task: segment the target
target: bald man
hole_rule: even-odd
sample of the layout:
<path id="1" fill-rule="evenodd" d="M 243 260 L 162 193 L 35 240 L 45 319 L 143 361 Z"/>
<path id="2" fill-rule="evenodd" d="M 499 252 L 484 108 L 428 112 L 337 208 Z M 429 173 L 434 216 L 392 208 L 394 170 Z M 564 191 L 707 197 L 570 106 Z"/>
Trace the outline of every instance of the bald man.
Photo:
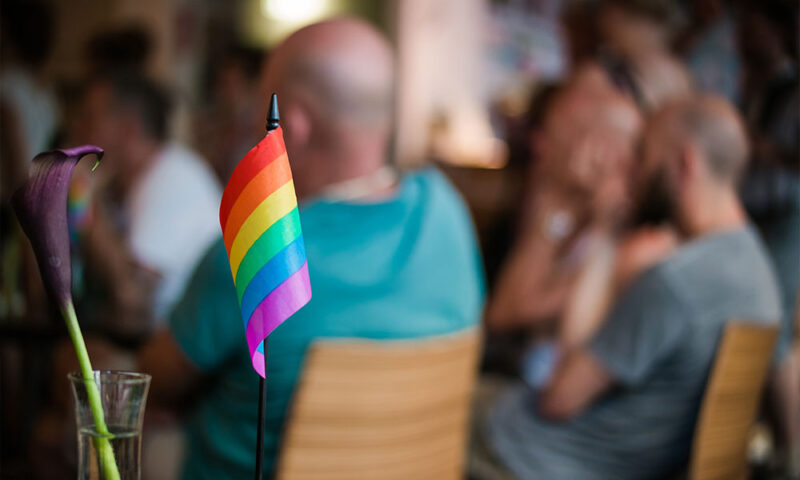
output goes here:
<path id="1" fill-rule="evenodd" d="M 496 460 L 518 478 L 632 479 L 662 477 L 685 466 L 691 445 L 694 425 L 707 378 L 724 325 L 731 319 L 743 318 L 766 324 L 776 324 L 781 314 L 777 285 L 762 243 L 747 221 L 734 189 L 746 161 L 748 150 L 742 123 L 731 106 L 718 98 L 700 97 L 665 107 L 656 113 L 645 130 L 642 161 L 637 176 L 640 218 L 671 223 L 681 236 L 678 250 L 636 278 L 615 305 L 602 327 L 588 344 L 563 353 L 551 380 L 537 397 L 522 386 L 507 391 L 489 412 L 486 435 Z"/>
<path id="2" fill-rule="evenodd" d="M 268 352 L 265 469 L 273 471 L 285 416 L 309 345 L 319 338 L 411 339 L 446 334 L 474 327 L 479 320 L 483 296 L 483 281 L 476 239 L 464 204 L 443 177 L 434 171 L 420 171 L 401 178 L 387 165 L 387 150 L 392 127 L 393 53 L 385 38 L 364 22 L 343 18 L 315 24 L 295 32 L 274 51 L 263 75 L 264 100 L 271 91 L 278 92 L 283 130 L 299 202 L 313 295 L 311 302 L 272 333 Z M 242 479 L 252 475 L 257 423 L 258 378 L 251 366 L 224 245 L 221 238 L 200 264 L 181 301 L 169 317 L 169 329 L 161 333 L 140 355 L 141 370 L 154 375 L 151 389 L 153 401 L 184 400 L 194 392 L 187 420 L 188 449 L 184 462 L 183 479 Z"/>
<path id="3" fill-rule="evenodd" d="M 277 92 L 281 109 L 281 123 L 285 132 L 285 141 L 290 155 L 297 194 L 301 201 L 340 189 L 342 182 L 358 179 L 360 184 L 385 183 L 387 147 L 392 128 L 394 66 L 393 53 L 387 41 L 368 24 L 350 19 L 322 22 L 306 28 L 289 37 L 273 54 L 263 77 L 263 92 Z M 379 188 L 369 196 L 384 194 Z"/>

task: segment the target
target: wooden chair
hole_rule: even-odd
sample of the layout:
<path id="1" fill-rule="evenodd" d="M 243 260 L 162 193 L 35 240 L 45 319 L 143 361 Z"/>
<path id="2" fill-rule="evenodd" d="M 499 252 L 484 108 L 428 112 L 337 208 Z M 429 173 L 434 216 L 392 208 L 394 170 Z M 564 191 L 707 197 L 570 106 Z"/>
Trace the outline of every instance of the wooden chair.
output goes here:
<path id="1" fill-rule="evenodd" d="M 776 327 L 734 322 L 726 327 L 707 386 L 696 427 L 689 473 L 692 480 L 734 480 L 745 479 L 747 474 L 746 450 L 749 431 L 755 419 L 778 331 Z"/>
<path id="2" fill-rule="evenodd" d="M 467 332 L 425 340 L 399 341 L 344 340 L 319 342 L 312 346 L 307 357 L 302 378 L 298 386 L 284 436 L 277 477 L 284 480 L 345 479 L 450 479 L 463 478 L 468 430 L 470 399 L 474 388 L 480 343 L 479 330 L 473 328 Z"/>

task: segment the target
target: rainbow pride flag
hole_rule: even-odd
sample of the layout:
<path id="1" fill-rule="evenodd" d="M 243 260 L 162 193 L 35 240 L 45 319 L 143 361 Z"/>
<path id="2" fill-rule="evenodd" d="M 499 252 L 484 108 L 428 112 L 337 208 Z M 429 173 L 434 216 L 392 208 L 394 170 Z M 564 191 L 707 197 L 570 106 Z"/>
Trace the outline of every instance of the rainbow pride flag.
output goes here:
<path id="1" fill-rule="evenodd" d="M 263 340 L 281 323 L 305 305 L 312 298 L 306 256 L 293 181 L 282 133 L 281 127 L 269 132 L 237 165 L 223 193 L 220 209 L 220 222 L 243 318 L 248 346 L 254 369 L 265 378 Z"/>

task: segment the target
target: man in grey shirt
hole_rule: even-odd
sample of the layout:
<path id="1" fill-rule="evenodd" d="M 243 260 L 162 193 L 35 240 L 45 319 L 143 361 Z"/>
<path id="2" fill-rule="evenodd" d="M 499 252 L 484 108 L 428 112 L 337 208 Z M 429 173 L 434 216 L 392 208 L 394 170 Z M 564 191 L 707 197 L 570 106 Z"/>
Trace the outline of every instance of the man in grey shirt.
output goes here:
<path id="1" fill-rule="evenodd" d="M 667 259 L 640 275 L 618 301 L 600 330 L 588 345 L 563 353 L 547 388 L 537 394 L 521 385 L 502 396 L 489 414 L 486 435 L 497 459 L 519 479 L 637 479 L 663 476 L 685 465 L 689 455 L 696 418 L 706 382 L 724 326 L 732 318 L 771 324 L 777 323 L 781 313 L 777 286 L 761 241 L 748 223 L 734 189 L 746 161 L 748 151 L 741 120 L 728 102 L 712 97 L 700 97 L 668 106 L 654 116 L 645 131 L 643 157 L 637 173 L 641 192 L 639 205 L 653 218 L 668 221 L 680 232 L 682 246 Z"/>

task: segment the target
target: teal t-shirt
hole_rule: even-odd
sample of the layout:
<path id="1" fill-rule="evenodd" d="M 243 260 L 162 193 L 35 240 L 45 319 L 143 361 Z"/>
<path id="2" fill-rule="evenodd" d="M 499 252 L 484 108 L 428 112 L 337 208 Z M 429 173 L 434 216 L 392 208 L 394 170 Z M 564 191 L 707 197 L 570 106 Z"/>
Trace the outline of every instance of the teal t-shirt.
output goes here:
<path id="1" fill-rule="evenodd" d="M 376 339 L 404 339 L 446 334 L 474 326 L 479 322 L 484 296 L 484 282 L 477 244 L 469 216 L 459 196 L 438 171 L 426 170 L 405 176 L 395 196 L 381 203 L 339 203 L 320 200 L 300 208 L 313 295 L 311 302 L 275 330 L 270 337 L 268 352 L 265 463 L 267 470 L 273 470 L 284 420 L 308 345 L 318 338 L 357 337 Z M 182 299 L 169 317 L 173 336 L 193 363 L 208 374 L 208 382 L 198 394 L 187 418 L 188 447 L 183 472 L 184 479 L 240 479 L 252 475 L 257 419 L 258 377 L 251 367 L 239 308 L 224 245 L 220 238 L 200 262 Z"/>

